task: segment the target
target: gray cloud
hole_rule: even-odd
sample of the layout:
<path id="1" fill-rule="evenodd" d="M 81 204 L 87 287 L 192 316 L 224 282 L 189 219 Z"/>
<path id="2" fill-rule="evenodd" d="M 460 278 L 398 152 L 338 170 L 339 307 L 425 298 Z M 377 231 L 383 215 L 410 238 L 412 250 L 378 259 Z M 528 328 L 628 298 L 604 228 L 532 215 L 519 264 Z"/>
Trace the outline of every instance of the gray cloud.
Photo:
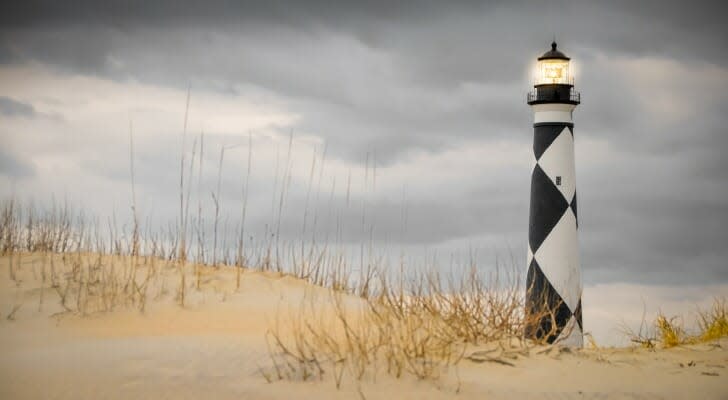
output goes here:
<path id="1" fill-rule="evenodd" d="M 5 116 L 12 117 L 16 116 L 23 117 L 32 117 L 36 116 L 36 112 L 33 106 L 4 96 L 0 96 L 0 115 Z"/>
<path id="2" fill-rule="evenodd" d="M 12 179 L 16 179 L 29 178 L 34 176 L 36 172 L 35 167 L 32 162 L 24 158 L 8 152 L 0 148 L 0 175 L 4 175 Z"/>
<path id="3" fill-rule="evenodd" d="M 414 160 L 418 154 L 437 154 L 470 146 L 506 142 L 529 148 L 531 139 L 530 114 L 523 97 L 528 88 L 528 63 L 547 47 L 554 33 L 565 51 L 578 62 L 577 84 L 585 100 L 575 113 L 581 222 L 585 279 L 592 282 L 628 280 L 666 283 L 726 281 L 725 228 L 728 223 L 728 159 L 722 154 L 728 143 L 725 126 L 728 109 L 724 11 L 719 3 L 690 4 L 675 1 L 621 2 L 552 2 L 548 7 L 521 2 L 417 2 L 406 5 L 383 2 L 268 2 L 266 6 L 244 2 L 154 2 L 12 3 L 0 15 L 0 65 L 42 64 L 67 75 L 90 75 L 119 82 L 138 82 L 183 89 L 190 83 L 194 93 L 209 91 L 244 97 L 261 104 L 274 101 L 301 116 L 292 130 L 325 139 L 330 158 L 361 167 L 368 153 L 374 154 L 382 170 Z M 378 240 L 397 240 L 409 245 L 435 246 L 447 242 L 507 242 L 525 250 L 529 172 L 501 166 L 485 171 L 459 170 L 462 177 L 480 177 L 475 184 L 455 190 L 435 181 L 430 194 L 411 199 L 408 237 L 401 239 L 400 206 L 390 198 L 375 199 L 369 204 L 377 222 Z M 159 205 L 166 201 L 166 187 L 174 190 L 177 156 L 168 152 L 172 139 L 156 139 L 138 151 L 138 182 Z M 127 158 L 98 153 L 79 162 L 81 169 L 102 179 L 127 185 Z M 291 238 L 297 234 L 305 196 L 294 193 L 283 224 Z M 233 204 L 240 196 L 238 175 L 225 185 L 227 202 Z M 34 112 L 33 106 L 2 99 L 0 108 Z M 269 176 L 254 178 L 253 187 L 270 191 Z M 271 220 L 262 212 L 250 219 L 259 229 Z M 342 219 L 356 221 L 359 210 L 342 209 Z M 351 227 L 350 240 L 367 240 L 366 234 Z M 225 141 L 210 131 L 210 146 L 219 146 Z"/>
<path id="4" fill-rule="evenodd" d="M 241 84 L 261 87 L 286 97 L 296 109 L 305 110 L 299 129 L 325 136 L 342 157 L 353 159 L 350 148 L 377 147 L 388 142 L 387 149 L 380 152 L 384 161 L 413 148 L 434 149 L 464 138 L 510 134 L 521 128 L 525 108 L 522 101 L 527 55 L 537 55 L 552 32 L 558 34 L 569 53 L 582 63 L 585 101 L 595 111 L 584 116 L 623 135 L 642 127 L 638 117 L 641 106 L 635 102 L 635 88 L 610 65 L 610 59 L 594 58 L 595 51 L 615 57 L 664 57 L 691 66 L 696 63 L 725 64 L 725 55 L 716 39 L 725 36 L 725 30 L 710 7 L 691 7 L 686 11 L 676 3 L 605 6 L 591 3 L 559 4 L 546 8 L 523 4 L 482 6 L 466 3 L 443 7 L 432 1 L 412 6 L 370 5 L 276 4 L 264 6 L 223 2 L 203 7 L 193 3 L 181 7 L 163 2 L 140 5 L 116 4 L 100 6 L 80 2 L 74 7 L 47 6 L 9 10 L 15 21 L 25 18 L 32 28 L 11 24 L 4 31 L 3 59 L 36 60 L 67 70 L 125 80 L 132 79 L 184 88 L 190 81 L 197 90 L 214 89 L 244 94 Z M 689 80 L 680 81 L 674 90 L 686 90 L 686 98 L 700 94 L 690 92 Z M 351 132 L 342 140 L 354 146 L 335 146 L 342 141 L 341 131 Z"/>

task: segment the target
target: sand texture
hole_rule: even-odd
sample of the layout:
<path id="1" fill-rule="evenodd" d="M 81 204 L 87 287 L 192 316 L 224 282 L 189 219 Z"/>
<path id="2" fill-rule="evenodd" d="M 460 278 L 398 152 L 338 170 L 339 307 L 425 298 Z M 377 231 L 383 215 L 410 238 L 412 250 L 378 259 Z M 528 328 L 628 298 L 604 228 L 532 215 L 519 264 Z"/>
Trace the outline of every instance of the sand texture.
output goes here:
<path id="1" fill-rule="evenodd" d="M 141 298 L 123 294 L 126 281 L 122 272 L 129 270 L 129 259 L 82 255 L 87 261 L 96 259 L 103 265 L 117 264 L 118 279 L 86 279 L 85 297 L 75 295 L 80 288 L 68 288 L 65 306 L 61 305 L 62 287 L 53 287 L 72 266 L 61 255 L 23 254 L 0 258 L 0 399 L 433 399 L 728 399 L 728 340 L 655 351 L 640 348 L 568 350 L 556 347 L 505 350 L 496 345 L 468 346 L 465 358 L 455 367 L 448 368 L 438 380 L 422 380 L 406 375 L 397 379 L 381 371 L 358 381 L 347 378 L 338 390 L 329 372 L 321 380 L 268 382 L 261 373 L 271 366 L 264 334 L 281 316 L 296 312 L 302 303 L 328 308 L 329 291 L 281 274 L 245 270 L 239 277 L 233 267 L 179 269 L 173 264 L 145 260 L 133 273 L 148 277 L 143 308 Z M 355 308 L 360 299 L 346 296 L 344 302 Z M 114 290 L 98 285 L 104 280 L 117 283 Z M 184 282 L 184 301 L 180 301 L 180 285 Z"/>

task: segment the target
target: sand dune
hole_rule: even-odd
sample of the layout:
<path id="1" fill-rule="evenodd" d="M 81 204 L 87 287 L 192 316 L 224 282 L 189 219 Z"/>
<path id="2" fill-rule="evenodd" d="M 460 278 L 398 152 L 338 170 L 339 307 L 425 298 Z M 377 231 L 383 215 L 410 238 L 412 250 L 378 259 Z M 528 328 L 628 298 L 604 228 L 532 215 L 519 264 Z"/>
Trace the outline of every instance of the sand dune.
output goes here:
<path id="1" fill-rule="evenodd" d="M 0 398 L 5 399 L 168 399 L 435 399 L 448 398 L 469 399 L 728 399 L 728 340 L 655 351 L 629 348 L 568 351 L 554 346 L 504 352 L 493 346 L 468 347 L 467 356 L 456 368 L 451 367 L 439 380 L 420 381 L 410 375 L 397 379 L 381 373 L 360 382 L 346 381 L 339 390 L 325 373 L 323 380 L 302 382 L 280 381 L 268 383 L 259 371 L 270 365 L 264 332 L 285 313 L 294 313 L 304 301 L 326 309 L 329 291 L 281 274 L 243 271 L 238 288 L 236 270 L 226 267 L 200 269 L 200 290 L 192 266 L 186 276 L 184 307 L 179 302 L 180 271 L 170 264 L 159 263 L 143 312 L 135 305 L 119 300 L 112 310 L 89 312 L 70 312 L 60 305 L 60 293 L 51 287 L 49 255 L 27 254 L 19 256 L 0 258 Z M 57 274 L 67 266 L 58 254 L 53 265 Z M 105 257 L 103 262 L 125 264 L 128 259 Z M 359 300 L 348 296 L 344 301 L 355 306 Z M 138 271 L 143 275 L 148 263 Z"/>

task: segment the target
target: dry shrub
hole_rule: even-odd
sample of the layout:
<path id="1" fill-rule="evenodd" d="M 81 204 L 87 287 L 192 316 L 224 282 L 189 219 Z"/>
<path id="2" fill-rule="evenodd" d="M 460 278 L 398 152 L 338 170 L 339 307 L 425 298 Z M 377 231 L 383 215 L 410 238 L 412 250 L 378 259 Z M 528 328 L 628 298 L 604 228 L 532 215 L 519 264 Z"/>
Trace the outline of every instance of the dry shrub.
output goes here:
<path id="1" fill-rule="evenodd" d="M 329 301 L 322 305 L 312 303 L 289 315 L 279 315 L 274 326 L 267 333 L 269 355 L 273 366 L 260 370 L 268 381 L 284 379 L 293 380 L 322 379 L 324 371 L 330 371 L 338 388 L 346 376 L 358 381 L 375 377 L 380 369 L 396 379 L 408 374 L 422 380 L 437 379 L 451 367 L 456 367 L 463 358 L 469 345 L 493 341 L 519 341 L 524 321 L 522 298 L 515 273 L 504 287 L 497 277 L 486 281 L 473 268 L 459 279 L 446 280 L 438 273 L 430 272 L 409 280 L 399 279 L 399 284 L 392 284 L 381 275 L 376 289 L 367 297 L 347 297 L 357 305 L 347 307 L 341 291 L 331 290 Z"/>
<path id="2" fill-rule="evenodd" d="M 332 291 L 329 304 L 324 308 L 311 307 L 305 312 L 298 312 L 285 319 L 285 329 L 279 320 L 267 333 L 268 346 L 272 367 L 262 370 L 264 377 L 270 381 L 283 379 L 296 380 L 322 379 L 325 371 L 330 371 L 338 389 L 341 385 L 344 377 L 350 377 L 357 381 L 375 377 L 380 368 L 384 368 L 387 374 L 398 378 L 407 373 L 422 379 L 438 378 L 445 367 L 458 364 L 464 355 L 465 343 L 457 337 L 445 321 L 435 315 L 408 313 L 403 315 L 399 306 L 382 298 L 363 300 L 351 309 L 345 306 L 341 293 Z"/>
<path id="3" fill-rule="evenodd" d="M 505 274 L 505 281 L 498 270 L 488 282 L 478 272 L 474 265 L 458 278 L 448 277 L 448 286 L 443 286 L 441 275 L 436 273 L 427 274 L 426 284 L 416 285 L 402 312 L 418 314 L 429 313 L 438 317 L 451 327 L 453 336 L 466 342 L 474 344 L 520 336 L 523 326 L 523 312 L 522 293 L 519 276 L 515 273 Z M 391 290 L 387 297 L 396 299 Z"/>

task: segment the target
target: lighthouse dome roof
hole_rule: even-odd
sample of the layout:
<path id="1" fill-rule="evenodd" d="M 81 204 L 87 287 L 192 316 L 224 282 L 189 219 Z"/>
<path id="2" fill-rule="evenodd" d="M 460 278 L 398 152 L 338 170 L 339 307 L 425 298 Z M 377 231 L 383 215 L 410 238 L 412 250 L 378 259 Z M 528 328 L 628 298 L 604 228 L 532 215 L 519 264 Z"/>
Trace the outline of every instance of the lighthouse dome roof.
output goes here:
<path id="1" fill-rule="evenodd" d="M 557 44 L 554 40 L 551 45 L 551 50 L 548 51 L 538 58 L 538 60 L 554 59 L 569 60 L 571 59 L 565 55 L 565 54 L 558 50 L 557 49 Z"/>

